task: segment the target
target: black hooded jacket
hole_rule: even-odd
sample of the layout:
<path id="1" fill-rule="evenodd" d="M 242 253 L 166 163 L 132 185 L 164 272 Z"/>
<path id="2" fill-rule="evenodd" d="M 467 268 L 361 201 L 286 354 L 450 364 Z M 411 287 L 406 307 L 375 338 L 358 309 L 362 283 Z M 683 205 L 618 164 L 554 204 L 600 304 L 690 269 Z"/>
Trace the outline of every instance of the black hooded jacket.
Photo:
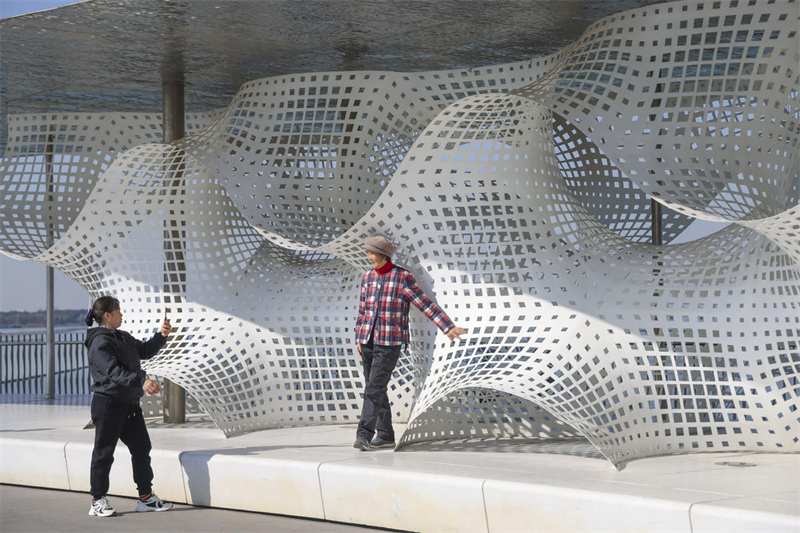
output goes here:
<path id="1" fill-rule="evenodd" d="M 166 342 L 166 338 L 157 333 L 148 341 L 142 342 L 134 338 L 127 332 L 100 327 L 88 329 L 85 342 L 88 351 L 89 367 L 94 382 L 91 388 L 94 393 L 128 404 L 136 404 L 145 393 L 142 388 L 147 374 L 141 369 L 140 360 L 150 358 L 157 353 Z"/>

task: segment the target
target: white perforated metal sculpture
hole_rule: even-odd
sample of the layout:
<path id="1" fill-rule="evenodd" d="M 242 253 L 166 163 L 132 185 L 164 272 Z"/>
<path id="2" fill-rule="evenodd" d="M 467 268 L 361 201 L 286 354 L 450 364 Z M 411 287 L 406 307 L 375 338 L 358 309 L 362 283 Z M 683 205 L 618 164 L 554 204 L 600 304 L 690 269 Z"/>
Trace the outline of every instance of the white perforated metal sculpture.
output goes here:
<path id="1" fill-rule="evenodd" d="M 582 434 L 616 465 L 636 457 L 693 451 L 799 451 L 800 222 L 798 164 L 798 2 L 717 2 L 676 2 L 619 14 L 596 22 L 577 43 L 550 57 L 486 68 L 426 73 L 331 72 L 262 79 L 245 84 L 226 111 L 196 117 L 193 135 L 172 144 L 159 144 L 143 135 L 121 141 L 114 127 L 144 132 L 156 116 L 22 115 L 10 119 L 9 147 L 2 165 L 2 250 L 57 267 L 95 294 L 112 293 L 122 301 L 129 331 L 150 331 L 147 319 L 169 309 L 175 330 L 165 350 L 146 367 L 186 387 L 227 435 L 286 425 L 355 422 L 364 381 L 352 341 L 360 277 L 367 267 L 361 241 L 379 231 L 399 244 L 397 259 L 470 335 L 453 346 L 423 318 L 412 311 L 412 337 L 390 386 L 396 418 L 409 421 L 400 445 L 423 440 L 517 435 L 535 437 Z M 650 246 L 650 196 L 666 206 L 664 242 L 671 242 L 695 217 L 730 222 L 726 229 L 692 243 Z M 53 151 L 57 221 L 36 206 L 47 200 L 49 182 L 20 178 L 47 171 L 24 169 L 33 156 Z M 61 141 L 45 133 L 78 126 L 96 133 Z"/>

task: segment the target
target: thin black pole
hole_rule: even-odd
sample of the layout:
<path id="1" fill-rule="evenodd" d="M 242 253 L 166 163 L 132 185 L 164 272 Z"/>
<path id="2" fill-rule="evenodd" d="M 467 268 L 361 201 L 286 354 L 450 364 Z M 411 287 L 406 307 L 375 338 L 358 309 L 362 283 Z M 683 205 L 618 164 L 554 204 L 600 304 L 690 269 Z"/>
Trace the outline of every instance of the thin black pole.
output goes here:
<path id="1" fill-rule="evenodd" d="M 53 399 L 55 395 L 55 368 L 54 325 L 54 267 L 46 266 L 46 324 L 47 346 L 46 350 L 47 356 L 46 385 L 46 399 Z M 54 239 L 54 222 L 53 211 L 55 207 L 55 188 L 53 172 L 53 161 L 54 137 L 51 133 L 47 139 L 45 158 L 45 167 L 48 190 L 47 212 L 46 241 L 48 249 L 52 246 Z"/>
<path id="2" fill-rule="evenodd" d="M 185 7 L 161 2 L 160 7 L 168 14 L 166 26 L 164 30 L 164 52 L 161 68 L 162 90 L 162 130 L 164 143 L 170 143 L 185 137 L 185 108 L 184 101 L 185 69 L 183 52 L 186 45 L 182 28 L 187 16 Z M 165 311 L 180 313 L 186 291 L 185 279 L 186 267 L 184 253 L 185 231 L 181 230 L 180 224 L 173 218 L 168 224 L 165 220 L 164 235 L 164 299 Z M 185 423 L 185 392 L 181 387 L 165 378 L 164 383 L 163 402 L 164 422 L 173 423 Z M 174 152 L 164 151 L 171 161 L 164 170 L 166 186 L 180 190 L 184 184 L 185 165 L 183 151 L 173 146 Z M 179 324 L 175 319 L 174 335 L 176 339 L 180 339 Z"/>
<path id="3" fill-rule="evenodd" d="M 168 143 L 185 136 L 184 83 L 183 78 L 180 74 L 169 76 L 165 75 L 162 80 L 163 142 Z M 185 274 L 185 264 L 183 260 L 183 244 L 180 230 L 166 227 L 164 233 L 165 239 L 164 292 L 173 294 L 169 302 L 165 294 L 165 312 L 169 303 L 177 304 L 182 300 L 180 295 L 186 287 L 179 282 Z M 178 385 L 165 378 L 163 396 L 163 419 L 165 423 L 185 423 L 185 390 Z M 184 168 L 182 157 L 176 155 L 175 162 L 165 169 L 165 173 L 170 177 L 169 183 L 172 184 L 172 180 L 182 180 Z M 174 306 L 170 311 L 174 312 L 178 309 Z"/>
<path id="4" fill-rule="evenodd" d="M 661 204 L 651 197 L 652 228 L 652 245 L 662 245 L 662 221 Z"/>

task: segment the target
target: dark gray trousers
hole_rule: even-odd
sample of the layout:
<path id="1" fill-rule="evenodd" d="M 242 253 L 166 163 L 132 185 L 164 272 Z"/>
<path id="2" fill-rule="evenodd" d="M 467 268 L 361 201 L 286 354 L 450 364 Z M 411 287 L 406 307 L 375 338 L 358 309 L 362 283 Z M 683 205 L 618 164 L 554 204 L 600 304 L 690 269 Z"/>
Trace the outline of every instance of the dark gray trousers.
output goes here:
<path id="1" fill-rule="evenodd" d="M 364 372 L 365 386 L 362 411 L 357 432 L 357 437 L 364 437 L 370 442 L 377 431 L 378 437 L 394 442 L 394 433 L 391 421 L 391 409 L 387 394 L 387 388 L 401 351 L 401 346 L 388 346 L 374 345 L 370 338 L 369 344 L 361 344 L 362 363 Z"/>

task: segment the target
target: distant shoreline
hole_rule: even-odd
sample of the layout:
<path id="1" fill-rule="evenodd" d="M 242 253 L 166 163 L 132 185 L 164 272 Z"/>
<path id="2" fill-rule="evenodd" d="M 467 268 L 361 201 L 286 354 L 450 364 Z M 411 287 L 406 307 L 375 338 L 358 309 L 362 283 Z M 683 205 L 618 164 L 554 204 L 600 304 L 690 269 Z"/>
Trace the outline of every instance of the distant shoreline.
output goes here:
<path id="1" fill-rule="evenodd" d="M 33 312 L 19 311 L 7 311 L 5 312 L 0 312 L 0 329 L 46 328 L 47 323 L 47 316 L 46 311 L 37 311 Z M 70 327 L 85 327 L 84 317 L 85 311 L 77 309 L 75 310 L 54 310 L 53 317 L 54 326 L 59 328 Z"/>

